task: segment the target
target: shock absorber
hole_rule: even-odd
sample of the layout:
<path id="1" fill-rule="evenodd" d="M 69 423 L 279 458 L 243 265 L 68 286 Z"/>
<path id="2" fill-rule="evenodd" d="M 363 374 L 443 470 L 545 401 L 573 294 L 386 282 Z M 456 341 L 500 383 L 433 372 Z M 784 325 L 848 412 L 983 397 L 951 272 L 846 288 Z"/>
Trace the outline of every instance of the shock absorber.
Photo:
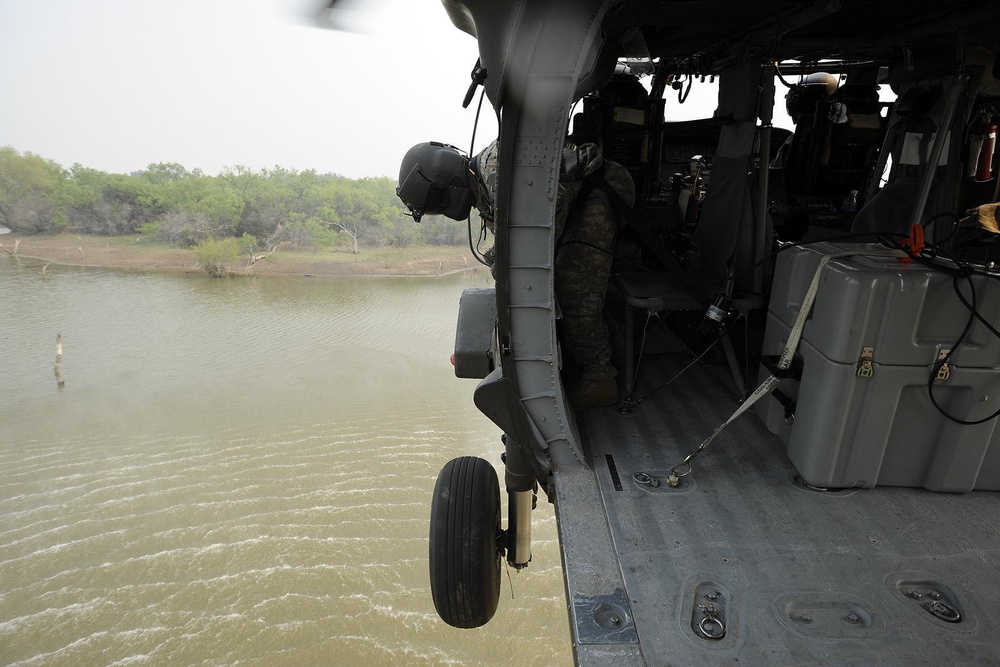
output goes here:
<path id="1" fill-rule="evenodd" d="M 505 464 L 505 481 L 508 497 L 507 560 L 509 565 L 519 570 L 527 566 L 531 558 L 531 513 L 535 506 L 537 486 L 532 470 L 520 447 L 514 439 L 505 434 L 503 438 L 505 449 L 503 460 Z"/>

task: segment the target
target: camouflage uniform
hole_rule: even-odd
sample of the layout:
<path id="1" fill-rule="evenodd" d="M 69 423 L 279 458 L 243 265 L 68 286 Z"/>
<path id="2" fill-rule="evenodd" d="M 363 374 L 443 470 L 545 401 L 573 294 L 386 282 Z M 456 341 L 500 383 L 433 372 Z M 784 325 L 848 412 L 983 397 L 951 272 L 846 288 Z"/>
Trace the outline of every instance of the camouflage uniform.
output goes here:
<path id="1" fill-rule="evenodd" d="M 563 323 L 563 345 L 576 363 L 582 367 L 582 380 L 613 380 L 618 372 L 610 365 L 611 353 L 607 327 L 603 317 L 603 305 L 613 259 L 615 237 L 618 225 L 614 208 L 607 195 L 598 188 L 585 185 L 585 178 L 593 174 L 602 179 L 631 207 L 634 203 L 635 195 L 633 182 L 627 170 L 617 163 L 604 159 L 599 148 L 592 143 L 577 147 L 568 144 L 564 156 L 576 157 L 576 163 L 561 177 L 557 194 L 555 220 L 555 288 Z M 477 156 L 476 163 L 479 188 L 477 207 L 491 228 L 493 223 L 492 203 L 495 199 L 497 150 L 494 142 Z M 578 196 L 585 187 L 588 193 L 578 201 Z"/>

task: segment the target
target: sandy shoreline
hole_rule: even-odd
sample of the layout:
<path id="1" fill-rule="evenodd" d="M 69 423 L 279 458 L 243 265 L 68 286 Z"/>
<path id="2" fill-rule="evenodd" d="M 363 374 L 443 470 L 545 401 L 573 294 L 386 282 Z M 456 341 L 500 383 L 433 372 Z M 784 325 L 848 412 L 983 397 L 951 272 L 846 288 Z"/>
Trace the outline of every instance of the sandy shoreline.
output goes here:
<path id="1" fill-rule="evenodd" d="M 311 251 L 280 251 L 250 266 L 242 265 L 234 268 L 233 275 L 368 276 L 439 276 L 466 270 L 486 270 L 473 257 L 467 246 L 422 246 L 403 248 L 361 248 L 358 255 L 326 249 Z M 12 254 L 21 259 L 47 264 L 84 267 L 102 267 L 138 270 L 201 272 L 192 250 L 156 245 L 135 237 L 105 237 L 70 234 L 20 237 L 10 233 L 0 237 L 0 254 Z"/>

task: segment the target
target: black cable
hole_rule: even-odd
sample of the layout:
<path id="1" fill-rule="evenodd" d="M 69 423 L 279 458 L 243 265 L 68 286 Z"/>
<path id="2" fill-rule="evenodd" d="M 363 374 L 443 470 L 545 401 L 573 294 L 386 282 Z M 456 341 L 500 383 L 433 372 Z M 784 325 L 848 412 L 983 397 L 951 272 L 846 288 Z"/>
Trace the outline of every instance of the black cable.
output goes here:
<path id="1" fill-rule="evenodd" d="M 472 236 L 471 210 L 467 218 L 468 240 L 470 250 L 476 260 L 483 265 L 489 267 L 491 266 L 473 245 Z M 483 239 L 481 234 L 480 241 Z"/>
<path id="2" fill-rule="evenodd" d="M 683 104 L 687 99 L 692 87 L 694 76 L 689 74 L 687 80 L 687 86 L 686 90 L 682 94 L 682 89 L 678 87 L 678 103 Z"/>
<path id="3" fill-rule="evenodd" d="M 642 357 L 645 347 L 647 334 L 650 322 L 655 315 L 659 319 L 659 313 L 654 314 L 654 310 L 647 310 L 647 317 L 642 330 L 642 338 L 637 355 L 638 361 L 635 362 L 631 385 L 625 388 L 627 397 L 632 397 L 637 380 L 639 376 L 639 365 L 642 361 Z M 635 404 L 638 405 L 644 400 L 645 396 L 638 399 L 633 399 Z M 631 359 L 628 363 L 631 363 Z"/>
<path id="4" fill-rule="evenodd" d="M 897 237 L 900 241 L 909 237 L 904 234 L 892 234 L 885 232 L 863 232 L 859 233 L 850 233 L 816 240 L 784 243 L 776 250 L 743 271 L 733 274 L 733 278 L 742 276 L 751 272 L 761 265 L 770 262 L 775 259 L 778 254 L 794 247 L 800 247 L 825 242 L 838 242 L 852 240 L 870 239 L 877 242 L 886 247 L 893 249 L 901 249 L 899 243 L 892 240 Z M 950 216 L 958 218 L 955 214 L 948 212 L 943 212 L 930 217 L 924 225 L 929 225 L 941 218 Z M 939 248 L 940 244 L 926 244 L 925 247 L 937 252 L 944 252 Z M 948 242 L 954 235 L 954 230 L 951 235 L 940 243 Z M 911 255 L 914 260 L 918 258 Z"/>
<path id="5" fill-rule="evenodd" d="M 970 287 L 971 297 L 971 305 L 967 302 L 962 294 L 959 285 L 960 276 L 956 275 L 953 278 L 953 286 L 960 299 L 970 310 L 970 316 L 960 336 L 944 358 L 935 363 L 932 368 L 928 382 L 928 395 L 935 408 L 944 416 L 950 420 L 961 425 L 976 425 L 988 422 L 1000 416 L 1000 409 L 989 416 L 978 420 L 966 420 L 955 417 L 946 411 L 935 399 L 933 391 L 934 383 L 943 366 L 949 363 L 952 356 L 968 334 L 975 319 L 976 309 L 976 293 L 974 283 L 969 275 L 964 276 Z"/>
<path id="6" fill-rule="evenodd" d="M 698 362 L 723 338 L 742 316 L 737 316 L 727 325 L 725 329 L 719 331 L 719 335 L 715 338 L 680 371 L 667 381 L 651 390 L 635 400 L 636 404 L 640 404 L 654 394 L 665 388 L 671 384 Z M 645 328 L 643 334 L 643 346 L 645 343 Z M 647 317 L 646 327 L 651 318 Z M 638 376 L 638 372 L 636 372 L 636 380 Z M 633 384 L 636 382 L 634 378 Z"/>
<path id="7" fill-rule="evenodd" d="M 485 260 L 482 253 L 476 247 L 484 240 L 486 235 L 484 221 L 481 225 L 479 238 L 474 247 L 472 236 L 471 209 L 467 218 L 467 234 L 470 250 L 476 260 L 484 266 L 491 267 L 490 263 Z M 477 107 L 472 135 L 470 142 L 469 158 L 472 158 L 480 115 L 485 94 L 485 85 L 481 92 L 479 101 Z"/>
<path id="8" fill-rule="evenodd" d="M 1000 331 L 995 327 L 978 312 L 978 310 L 968 303 L 959 289 L 956 292 L 960 300 L 966 308 L 970 310 L 979 321 L 995 336 L 1000 340 Z M 995 279 L 1000 279 L 1000 276 L 989 276 Z M 984 275 L 986 274 L 974 273 L 976 275 Z"/>
<path id="9" fill-rule="evenodd" d="M 478 128 L 478 124 L 481 112 L 483 101 L 485 94 L 485 85 L 481 92 L 479 101 L 477 107 L 472 135 L 470 142 L 470 149 L 468 154 L 470 158 L 472 157 Z"/>
<path id="10" fill-rule="evenodd" d="M 671 384 L 698 362 L 718 343 L 720 339 L 716 339 L 698 355 L 686 366 L 677 373 L 669 380 L 646 393 L 641 397 L 634 399 L 636 405 L 639 405 L 651 396 L 665 388 Z M 634 379 L 633 385 L 636 383 Z"/>
<path id="11" fill-rule="evenodd" d="M 779 63 L 774 63 L 774 69 L 776 77 L 785 87 L 790 89 L 794 86 L 788 83 L 783 77 L 780 70 Z"/>
<path id="12" fill-rule="evenodd" d="M 927 219 L 922 225 L 925 231 L 938 220 L 943 218 L 950 217 L 954 218 L 956 223 L 960 220 L 959 216 L 955 213 L 950 211 L 945 211 L 936 214 Z M 957 224 L 953 229 L 950 235 L 939 243 L 945 243 L 953 238 L 958 229 Z"/>
<path id="13" fill-rule="evenodd" d="M 972 279 L 972 275 L 984 275 L 994 279 L 1000 279 L 997 275 L 984 273 L 961 261 L 936 244 L 928 244 L 925 248 L 929 256 L 922 251 L 918 254 L 912 252 L 910 248 L 903 248 L 908 256 L 925 267 L 951 276 L 954 291 L 959 300 L 969 312 L 969 317 L 960 335 L 944 357 L 933 364 L 929 376 L 927 385 L 929 398 L 932 404 L 939 413 L 951 421 L 963 425 L 978 425 L 1000 417 L 1000 409 L 985 418 L 974 420 L 965 420 L 952 415 L 938 403 L 934 395 L 934 385 L 942 368 L 949 363 L 966 338 L 977 318 L 996 337 L 1000 340 L 1000 331 L 984 318 L 978 310 L 975 284 Z M 963 294 L 959 284 L 963 278 L 970 287 L 971 303 Z M 940 257 L 953 263 L 954 267 L 943 264 Z M 940 214 L 933 217 L 931 221 L 945 216 Z M 891 237 L 879 239 L 885 243 Z"/>

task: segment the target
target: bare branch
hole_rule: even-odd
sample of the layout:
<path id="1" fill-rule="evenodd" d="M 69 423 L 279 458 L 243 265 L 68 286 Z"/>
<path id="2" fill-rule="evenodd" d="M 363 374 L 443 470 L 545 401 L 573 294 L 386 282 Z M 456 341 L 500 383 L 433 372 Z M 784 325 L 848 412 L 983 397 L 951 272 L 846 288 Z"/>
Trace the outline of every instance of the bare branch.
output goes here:
<path id="1" fill-rule="evenodd" d="M 260 254 L 255 254 L 251 245 L 250 252 L 247 265 L 247 269 L 251 267 L 258 261 L 268 258 L 276 252 L 286 241 L 278 241 L 268 252 Z"/>
<path id="2" fill-rule="evenodd" d="M 336 226 L 351 236 L 353 243 L 353 247 L 352 254 L 358 254 L 358 235 L 357 226 L 352 230 L 347 227 L 341 223 L 335 221 L 330 223 L 331 224 Z"/>

